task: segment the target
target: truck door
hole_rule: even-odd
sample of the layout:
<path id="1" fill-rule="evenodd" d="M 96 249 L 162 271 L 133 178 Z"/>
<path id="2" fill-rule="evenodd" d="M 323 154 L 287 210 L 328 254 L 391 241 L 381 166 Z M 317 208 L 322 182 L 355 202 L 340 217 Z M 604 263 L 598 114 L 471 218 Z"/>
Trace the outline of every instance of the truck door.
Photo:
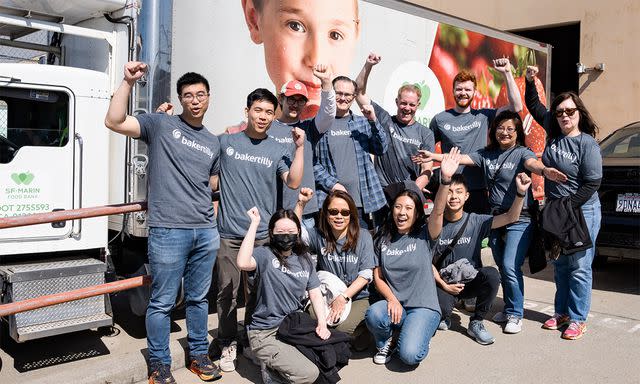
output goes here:
<path id="1" fill-rule="evenodd" d="M 77 160 L 78 144 L 74 139 L 74 95 L 69 89 L 62 87 L 29 83 L 22 79 L 14 79 L 4 72 L 0 74 L 0 217 L 7 217 L 60 210 L 73 209 L 76 203 L 78 191 L 74 187 L 74 179 L 77 175 Z M 0 244 L 9 242 L 33 240 L 52 240 L 68 237 L 73 231 L 73 222 L 64 222 L 0 230 Z"/>

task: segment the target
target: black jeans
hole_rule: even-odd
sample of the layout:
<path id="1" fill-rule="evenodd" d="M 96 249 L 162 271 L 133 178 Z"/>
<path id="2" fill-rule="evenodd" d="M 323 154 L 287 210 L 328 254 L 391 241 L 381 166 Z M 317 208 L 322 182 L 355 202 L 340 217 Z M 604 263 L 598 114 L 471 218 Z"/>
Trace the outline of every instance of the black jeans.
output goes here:
<path id="1" fill-rule="evenodd" d="M 458 298 L 463 299 L 477 298 L 475 312 L 471 315 L 471 320 L 483 320 L 491 309 L 493 302 L 496 297 L 500 282 L 500 276 L 498 270 L 492 267 L 483 267 L 478 270 L 478 273 L 474 279 L 466 283 L 464 289 L 456 296 L 450 294 L 439 287 L 437 289 L 438 298 L 443 318 L 450 317 L 452 313 L 455 303 Z"/>

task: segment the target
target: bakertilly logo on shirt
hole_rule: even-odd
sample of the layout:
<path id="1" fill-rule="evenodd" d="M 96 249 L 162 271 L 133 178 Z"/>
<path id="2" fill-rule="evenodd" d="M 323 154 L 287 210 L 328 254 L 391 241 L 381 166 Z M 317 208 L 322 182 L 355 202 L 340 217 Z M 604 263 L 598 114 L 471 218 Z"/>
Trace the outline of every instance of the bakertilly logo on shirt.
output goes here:
<path id="1" fill-rule="evenodd" d="M 267 157 L 263 156 L 258 156 L 252 155 L 245 153 L 240 153 L 235 151 L 233 147 L 228 146 L 225 151 L 228 156 L 234 159 L 253 163 L 266 166 L 268 168 L 272 167 L 273 161 Z"/>
<path id="2" fill-rule="evenodd" d="M 438 239 L 439 245 L 448 246 L 454 240 L 452 239 Z M 465 244 L 469 244 L 471 239 L 471 237 L 462 237 L 458 240 L 457 244 L 461 244 L 459 245 Z"/>
<path id="3" fill-rule="evenodd" d="M 302 271 L 294 272 L 288 269 L 287 267 L 283 266 L 277 258 L 273 258 L 272 261 L 272 266 L 276 269 L 278 269 L 282 272 L 292 276 L 296 278 L 308 278 L 309 276 L 309 272 L 307 271 Z"/>
<path id="4" fill-rule="evenodd" d="M 181 144 L 194 149 L 198 151 L 203 152 L 211 158 L 213 158 L 214 155 L 212 151 L 209 147 L 202 145 L 193 140 L 188 139 L 182 134 L 180 130 L 175 129 L 171 132 L 174 139 L 179 140 Z"/>
<path id="5" fill-rule="evenodd" d="M 341 254 L 343 255 L 339 255 L 333 252 L 329 253 L 330 252 L 327 252 L 325 247 L 321 247 L 321 254 L 326 257 L 328 261 L 339 262 L 344 262 L 356 264 L 358 261 L 358 257 L 354 253 L 350 252 L 349 251 L 347 255 Z"/>
<path id="6" fill-rule="evenodd" d="M 389 249 L 388 245 L 386 243 L 382 244 L 381 249 L 382 253 L 388 256 L 402 256 L 404 253 L 413 252 L 417 249 L 417 247 L 416 243 L 412 243 L 407 245 L 404 249 L 399 249 L 395 248 Z"/>
<path id="7" fill-rule="evenodd" d="M 481 122 L 479 121 L 473 121 L 471 124 L 459 126 L 452 126 L 451 124 L 447 123 L 443 125 L 444 130 L 448 131 L 450 130 L 454 132 L 463 132 L 468 131 L 475 128 L 479 128 L 481 126 Z"/>

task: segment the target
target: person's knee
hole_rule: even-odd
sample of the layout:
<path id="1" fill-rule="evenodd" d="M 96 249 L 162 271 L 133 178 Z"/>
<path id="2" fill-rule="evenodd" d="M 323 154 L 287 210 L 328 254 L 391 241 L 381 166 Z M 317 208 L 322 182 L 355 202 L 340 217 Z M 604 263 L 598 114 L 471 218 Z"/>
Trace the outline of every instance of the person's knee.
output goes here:
<path id="1" fill-rule="evenodd" d="M 486 281 L 491 285 L 499 285 L 500 281 L 500 275 L 498 271 L 494 268 L 492 267 L 486 267 L 481 269 L 480 274 L 481 272 L 484 276 Z"/>
<path id="2" fill-rule="evenodd" d="M 369 307 L 365 314 L 365 323 L 369 329 L 374 329 L 385 328 L 388 324 L 390 320 L 387 311 L 387 306 L 378 303 L 383 303 L 383 300 Z"/>
<path id="3" fill-rule="evenodd" d="M 303 364 L 297 364 L 294 372 L 280 372 L 283 376 L 293 383 L 298 383 L 311 384 L 315 382 L 318 377 L 320 373 L 318 367 L 310 361 Z"/>
<path id="4" fill-rule="evenodd" d="M 421 350 L 418 345 L 414 343 L 407 344 L 401 345 L 398 351 L 398 356 L 403 363 L 407 365 L 416 365 L 426 358 L 429 350 Z"/>

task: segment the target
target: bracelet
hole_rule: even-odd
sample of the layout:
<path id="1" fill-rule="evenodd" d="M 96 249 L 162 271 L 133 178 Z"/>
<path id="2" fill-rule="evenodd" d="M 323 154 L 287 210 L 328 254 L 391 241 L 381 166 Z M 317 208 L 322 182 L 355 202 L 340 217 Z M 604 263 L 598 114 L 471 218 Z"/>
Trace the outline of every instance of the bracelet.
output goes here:
<path id="1" fill-rule="evenodd" d="M 347 294 L 341 293 L 340 296 L 342 296 L 345 300 L 346 304 L 347 303 L 352 299 L 346 295 Z"/>
<path id="2" fill-rule="evenodd" d="M 541 173 L 542 176 L 544 176 L 544 171 L 548 168 L 545 166 L 543 166 Z"/>
<path id="3" fill-rule="evenodd" d="M 527 195 L 523 193 L 522 195 L 520 192 L 516 191 L 516 196 L 519 197 L 523 198 Z"/>
<path id="4" fill-rule="evenodd" d="M 445 181 L 442 179 L 440 181 L 441 186 L 442 185 L 450 185 L 452 181 L 453 180 Z"/>

